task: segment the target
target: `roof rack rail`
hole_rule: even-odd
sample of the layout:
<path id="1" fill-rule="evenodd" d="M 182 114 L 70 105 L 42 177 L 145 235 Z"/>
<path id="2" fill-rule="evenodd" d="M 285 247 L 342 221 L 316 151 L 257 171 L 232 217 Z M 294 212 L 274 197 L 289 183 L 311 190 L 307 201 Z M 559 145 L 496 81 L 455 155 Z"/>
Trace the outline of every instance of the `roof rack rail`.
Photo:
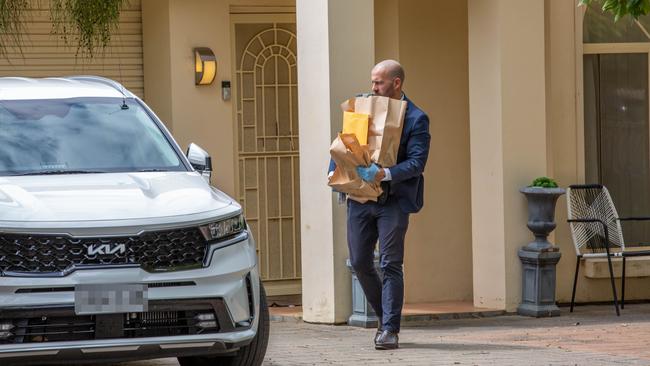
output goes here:
<path id="1" fill-rule="evenodd" d="M 71 76 L 66 78 L 72 80 L 95 82 L 106 85 L 111 87 L 115 89 L 121 93 L 125 97 L 134 95 L 128 91 L 122 84 L 116 81 L 104 77 L 88 75 L 80 75 L 78 76 Z"/>

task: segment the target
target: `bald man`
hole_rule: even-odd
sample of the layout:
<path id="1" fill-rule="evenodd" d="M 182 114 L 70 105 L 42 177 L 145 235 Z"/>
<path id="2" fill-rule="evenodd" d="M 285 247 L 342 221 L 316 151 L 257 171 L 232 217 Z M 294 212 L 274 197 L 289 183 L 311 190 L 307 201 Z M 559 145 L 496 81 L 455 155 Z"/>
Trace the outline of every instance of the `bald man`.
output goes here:
<path id="1" fill-rule="evenodd" d="M 377 202 L 370 201 L 364 204 L 351 200 L 347 200 L 347 232 L 350 261 L 368 300 L 378 316 L 380 321 L 374 340 L 376 349 L 382 350 L 398 348 L 398 336 L 404 295 L 403 272 L 404 241 L 409 221 L 409 215 L 419 211 L 423 205 L 424 170 L 428 155 L 430 140 L 428 116 L 404 95 L 402 88 L 405 78 L 404 70 L 398 62 L 393 60 L 386 60 L 377 64 L 371 71 L 372 92 L 376 95 L 407 101 L 407 108 L 397 158 L 397 164 L 392 167 L 383 167 L 373 164 L 369 167 L 360 166 L 356 168 L 360 177 L 366 181 L 380 182 L 385 193 Z M 373 265 L 375 244 L 379 241 L 380 263 L 383 275 L 381 280 Z M 331 175 L 336 167 L 331 161 L 329 170 Z"/>

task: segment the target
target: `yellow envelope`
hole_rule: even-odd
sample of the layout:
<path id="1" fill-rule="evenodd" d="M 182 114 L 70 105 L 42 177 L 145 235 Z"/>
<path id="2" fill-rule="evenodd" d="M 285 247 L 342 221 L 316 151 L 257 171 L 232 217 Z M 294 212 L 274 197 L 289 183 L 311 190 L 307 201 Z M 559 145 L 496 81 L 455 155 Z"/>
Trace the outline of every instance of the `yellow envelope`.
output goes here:
<path id="1" fill-rule="evenodd" d="M 369 116 L 370 115 L 344 111 L 343 128 L 342 134 L 354 134 L 357 138 L 360 145 L 367 145 L 368 136 L 369 120 Z"/>

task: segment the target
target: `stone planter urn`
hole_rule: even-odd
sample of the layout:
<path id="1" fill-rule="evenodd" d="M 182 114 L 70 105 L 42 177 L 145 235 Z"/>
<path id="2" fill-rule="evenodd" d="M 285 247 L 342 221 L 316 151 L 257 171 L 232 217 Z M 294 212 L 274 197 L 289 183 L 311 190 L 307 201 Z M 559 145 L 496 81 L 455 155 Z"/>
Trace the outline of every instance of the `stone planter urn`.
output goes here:
<path id="1" fill-rule="evenodd" d="M 557 248 L 547 240 L 548 235 L 556 228 L 555 217 L 555 210 L 557 199 L 566 192 L 563 188 L 524 187 L 519 191 L 526 196 L 528 203 L 528 219 L 527 226 L 534 236 L 534 240 L 520 249 L 518 254 L 522 264 L 522 301 L 517 310 L 518 314 L 528 316 L 539 317 L 560 316 L 560 311 L 555 302 L 556 274 L 556 265 L 561 256 Z"/>

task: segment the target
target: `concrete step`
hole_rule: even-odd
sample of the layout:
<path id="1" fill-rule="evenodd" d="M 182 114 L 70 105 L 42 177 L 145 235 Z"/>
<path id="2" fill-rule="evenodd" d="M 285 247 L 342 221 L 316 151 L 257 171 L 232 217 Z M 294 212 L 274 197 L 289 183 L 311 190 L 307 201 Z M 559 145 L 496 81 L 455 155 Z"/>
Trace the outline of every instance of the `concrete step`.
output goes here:
<path id="1" fill-rule="evenodd" d="M 406 326 L 414 326 L 427 325 L 440 320 L 458 319 L 481 318 L 499 316 L 509 314 L 504 310 L 474 307 L 471 302 L 438 302 L 434 303 L 408 303 L 404 305 L 402 316 L 402 324 Z M 270 315 L 271 321 L 280 322 L 302 322 L 302 306 L 288 306 L 286 307 L 270 307 Z"/>

